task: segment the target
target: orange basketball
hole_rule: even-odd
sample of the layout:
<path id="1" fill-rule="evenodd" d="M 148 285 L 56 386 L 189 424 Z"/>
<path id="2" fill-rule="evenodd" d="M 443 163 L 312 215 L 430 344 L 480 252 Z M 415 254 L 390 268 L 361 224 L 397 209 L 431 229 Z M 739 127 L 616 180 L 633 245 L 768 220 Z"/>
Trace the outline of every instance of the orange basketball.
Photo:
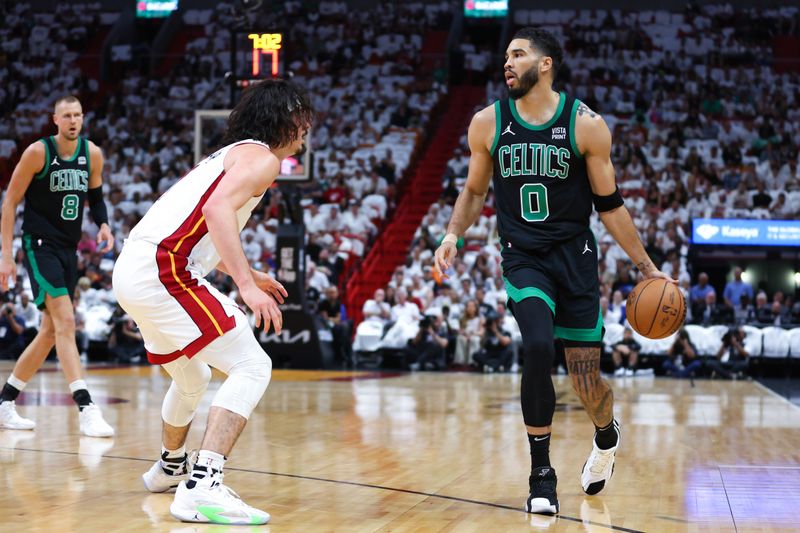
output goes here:
<path id="1" fill-rule="evenodd" d="M 639 282 L 627 297 L 627 318 L 632 328 L 641 335 L 653 339 L 661 339 L 669 336 L 676 332 L 683 324 L 686 314 L 686 305 L 684 297 L 677 285 L 664 279 L 650 279 Z"/>

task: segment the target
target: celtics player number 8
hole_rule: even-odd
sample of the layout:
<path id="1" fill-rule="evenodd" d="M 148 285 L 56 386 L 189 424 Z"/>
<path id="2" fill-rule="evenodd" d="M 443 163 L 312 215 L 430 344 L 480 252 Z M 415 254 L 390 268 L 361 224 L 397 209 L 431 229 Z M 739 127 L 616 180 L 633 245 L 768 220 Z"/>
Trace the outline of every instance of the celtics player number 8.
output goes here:
<path id="1" fill-rule="evenodd" d="M 78 216 L 79 202 L 79 197 L 74 194 L 70 194 L 63 197 L 62 203 L 61 218 L 65 220 L 76 220 Z"/>

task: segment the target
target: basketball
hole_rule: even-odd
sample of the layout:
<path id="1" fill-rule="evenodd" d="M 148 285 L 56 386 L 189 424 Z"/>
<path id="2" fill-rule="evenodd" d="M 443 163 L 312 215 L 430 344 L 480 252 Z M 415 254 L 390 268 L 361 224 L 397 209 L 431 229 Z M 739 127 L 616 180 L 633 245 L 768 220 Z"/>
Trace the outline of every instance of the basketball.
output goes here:
<path id="1" fill-rule="evenodd" d="M 683 324 L 686 314 L 686 305 L 684 297 L 677 285 L 665 279 L 650 279 L 639 282 L 627 297 L 627 318 L 632 328 L 638 333 L 651 339 L 661 339 L 669 336 L 676 332 Z"/>

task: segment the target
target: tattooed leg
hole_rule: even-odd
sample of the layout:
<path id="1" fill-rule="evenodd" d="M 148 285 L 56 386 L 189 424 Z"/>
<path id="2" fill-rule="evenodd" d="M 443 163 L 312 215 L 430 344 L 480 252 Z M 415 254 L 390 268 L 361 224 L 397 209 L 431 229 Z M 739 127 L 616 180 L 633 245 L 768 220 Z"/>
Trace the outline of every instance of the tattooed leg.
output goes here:
<path id="1" fill-rule="evenodd" d="M 600 377 L 600 347 L 566 347 L 565 352 L 565 357 L 574 389 L 580 398 L 589 416 L 597 427 L 607 427 L 613 419 L 613 393 L 607 382 Z"/>

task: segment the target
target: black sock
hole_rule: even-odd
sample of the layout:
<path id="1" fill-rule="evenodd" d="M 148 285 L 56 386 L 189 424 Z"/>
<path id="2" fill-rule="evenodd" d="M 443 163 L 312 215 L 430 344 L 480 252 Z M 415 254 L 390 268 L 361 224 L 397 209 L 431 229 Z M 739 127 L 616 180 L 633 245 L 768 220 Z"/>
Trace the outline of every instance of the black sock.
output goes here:
<path id="1" fill-rule="evenodd" d="M 89 391 L 86 389 L 79 389 L 72 393 L 73 399 L 78 406 L 79 410 L 82 411 L 86 407 L 92 403 L 92 400 Z"/>
<path id="2" fill-rule="evenodd" d="M 215 469 L 204 466 L 199 465 L 195 465 L 192 470 L 189 480 L 186 482 L 186 486 L 188 489 L 192 489 L 196 486 L 197 482 L 207 477 L 216 475 L 220 472 Z"/>
<path id="3" fill-rule="evenodd" d="M 612 422 L 604 428 L 600 428 L 596 426 L 595 442 L 600 449 L 604 450 L 612 448 L 618 444 L 618 433 L 615 427 L 615 422 L 612 418 Z"/>
<path id="4" fill-rule="evenodd" d="M 3 386 L 2 392 L 0 392 L 0 403 L 7 401 L 15 401 L 17 397 L 21 391 L 16 388 L 8 383 Z"/>
<path id="5" fill-rule="evenodd" d="M 551 466 L 549 457 L 550 433 L 543 435 L 534 435 L 528 434 L 528 438 L 530 447 L 531 461 L 531 466 L 532 470 L 539 467 L 546 467 Z"/>
<path id="6" fill-rule="evenodd" d="M 166 473 L 174 476 L 181 475 L 187 472 L 187 454 L 185 454 L 181 457 L 168 457 L 169 452 L 165 451 L 161 457 L 161 468 Z"/>

